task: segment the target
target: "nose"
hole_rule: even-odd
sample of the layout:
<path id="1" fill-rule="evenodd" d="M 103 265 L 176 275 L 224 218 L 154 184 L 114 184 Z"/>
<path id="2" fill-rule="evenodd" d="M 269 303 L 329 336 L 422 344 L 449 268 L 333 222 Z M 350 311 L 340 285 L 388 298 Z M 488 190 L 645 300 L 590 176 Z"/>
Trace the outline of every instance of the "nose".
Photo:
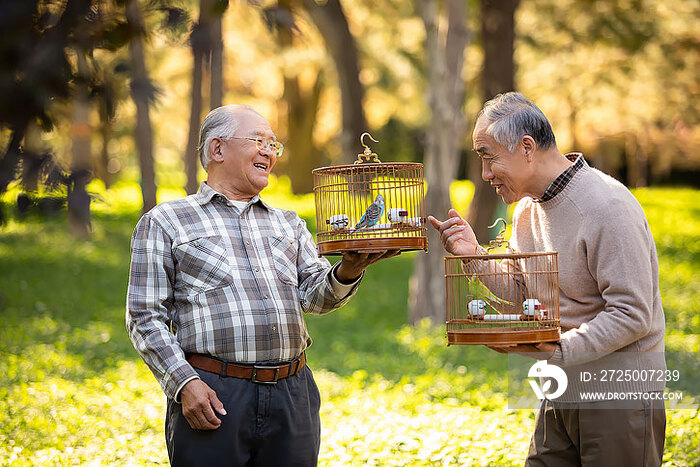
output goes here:
<path id="1" fill-rule="evenodd" d="M 259 152 L 263 157 L 267 157 L 270 163 L 270 170 L 276 164 L 277 156 L 276 158 L 276 153 L 273 149 L 268 147 L 269 148 L 260 149 Z"/>
<path id="2" fill-rule="evenodd" d="M 259 153 L 262 155 L 266 156 L 271 159 L 275 157 L 277 155 L 272 147 L 268 145 L 268 146 L 259 148 Z"/>
<path id="3" fill-rule="evenodd" d="M 488 182 L 494 178 L 494 176 L 489 166 L 488 162 L 482 160 L 482 179 L 486 182 Z"/>

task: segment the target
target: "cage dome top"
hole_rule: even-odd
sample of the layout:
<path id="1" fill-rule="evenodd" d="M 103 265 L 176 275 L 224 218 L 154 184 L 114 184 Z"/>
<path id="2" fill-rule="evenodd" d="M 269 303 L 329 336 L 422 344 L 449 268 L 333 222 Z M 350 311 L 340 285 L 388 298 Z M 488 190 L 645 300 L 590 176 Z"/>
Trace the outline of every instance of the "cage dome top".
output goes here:
<path id="1" fill-rule="evenodd" d="M 363 140 L 365 136 L 368 136 L 373 142 L 379 142 L 373 138 L 369 132 L 364 132 L 360 137 L 360 141 L 364 149 L 363 153 L 357 155 L 357 160 L 353 163 L 356 164 L 377 163 L 381 163 L 381 161 L 376 153 L 373 153 L 369 147 L 365 144 Z"/>

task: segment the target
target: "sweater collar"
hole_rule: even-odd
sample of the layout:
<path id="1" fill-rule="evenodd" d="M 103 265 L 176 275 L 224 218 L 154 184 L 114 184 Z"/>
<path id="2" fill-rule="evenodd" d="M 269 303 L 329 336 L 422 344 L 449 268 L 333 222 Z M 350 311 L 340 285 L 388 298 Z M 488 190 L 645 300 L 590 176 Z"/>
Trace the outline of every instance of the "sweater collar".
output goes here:
<path id="1" fill-rule="evenodd" d="M 545 202 L 550 200 L 563 191 L 573 177 L 584 165 L 585 161 L 582 153 L 577 152 L 573 152 L 565 155 L 574 164 L 559 175 L 548 187 L 539 199 L 533 199 L 534 202 Z"/>

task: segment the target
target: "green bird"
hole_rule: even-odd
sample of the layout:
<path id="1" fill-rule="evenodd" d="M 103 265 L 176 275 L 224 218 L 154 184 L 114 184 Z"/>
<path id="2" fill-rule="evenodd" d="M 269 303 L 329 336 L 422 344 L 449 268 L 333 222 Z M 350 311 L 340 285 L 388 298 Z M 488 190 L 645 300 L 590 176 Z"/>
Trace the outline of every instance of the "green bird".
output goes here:
<path id="1" fill-rule="evenodd" d="M 502 305 L 504 304 L 513 305 L 513 303 L 506 300 L 502 299 L 491 292 L 489 288 L 475 275 L 468 277 L 467 285 L 468 295 L 475 297 L 477 299 L 481 299 L 487 301 L 494 310 L 498 312 L 493 306 L 491 302 L 495 302 Z"/>

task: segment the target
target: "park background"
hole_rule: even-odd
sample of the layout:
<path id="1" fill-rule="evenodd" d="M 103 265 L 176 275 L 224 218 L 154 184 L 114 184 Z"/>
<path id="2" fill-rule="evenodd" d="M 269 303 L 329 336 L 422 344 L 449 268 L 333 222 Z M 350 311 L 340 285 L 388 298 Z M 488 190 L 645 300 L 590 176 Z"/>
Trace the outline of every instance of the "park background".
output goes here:
<path id="1" fill-rule="evenodd" d="M 194 153 L 197 128 L 207 110 L 223 103 L 250 103 L 267 118 L 287 149 L 262 197 L 272 205 L 296 210 L 315 232 L 312 168 L 351 162 L 360 151 L 359 134 L 368 130 L 380 142 L 371 146 L 384 161 L 423 161 L 427 180 L 426 211 L 439 217 L 452 205 L 470 219 L 482 241 L 493 235 L 486 228 L 495 217 L 512 215 L 482 180 L 469 136 L 481 103 L 499 92 L 517 89 L 538 104 L 551 120 L 561 151 L 583 150 L 588 161 L 627 184 L 645 209 L 659 253 L 669 364 L 684 376 L 671 389 L 684 391 L 684 409 L 669 403 L 664 465 L 700 465 L 697 358 L 700 347 L 700 36 L 700 6 L 694 0 L 531 0 L 244 1 L 88 0 L 38 1 L 13 0 L 0 7 L 0 202 L 0 465 L 151 465 L 168 463 L 163 436 L 164 395 L 128 340 L 123 320 L 131 233 L 141 213 L 156 203 L 190 194 L 204 177 Z M 356 297 L 340 311 L 306 320 L 315 345 L 307 352 L 323 395 L 321 465 L 522 465 L 534 421 L 534 411 L 507 409 L 507 358 L 480 347 L 445 347 L 444 296 L 429 290 L 444 290 L 439 241 L 433 234 L 429 253 L 406 253 L 371 267 Z"/>

